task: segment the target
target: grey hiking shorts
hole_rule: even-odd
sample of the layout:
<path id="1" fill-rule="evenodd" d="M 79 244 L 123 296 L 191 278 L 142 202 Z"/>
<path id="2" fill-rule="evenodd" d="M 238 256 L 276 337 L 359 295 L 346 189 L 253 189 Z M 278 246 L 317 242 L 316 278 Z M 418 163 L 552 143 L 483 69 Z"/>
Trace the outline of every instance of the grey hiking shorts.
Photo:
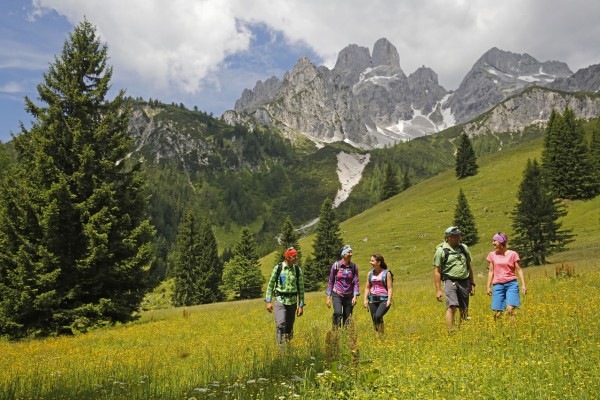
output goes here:
<path id="1" fill-rule="evenodd" d="M 469 299 L 471 288 L 469 279 L 459 280 L 452 280 L 448 279 L 444 281 L 444 291 L 446 299 L 446 307 L 456 306 L 462 309 L 468 309 L 469 303 Z"/>

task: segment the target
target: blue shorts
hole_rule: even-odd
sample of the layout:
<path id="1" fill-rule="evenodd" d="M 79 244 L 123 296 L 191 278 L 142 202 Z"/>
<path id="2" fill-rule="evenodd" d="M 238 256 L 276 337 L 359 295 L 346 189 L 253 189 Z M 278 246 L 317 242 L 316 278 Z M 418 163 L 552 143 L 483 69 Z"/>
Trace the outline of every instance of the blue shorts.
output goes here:
<path id="1" fill-rule="evenodd" d="M 520 305 L 519 286 L 517 280 L 513 280 L 508 282 L 496 284 L 493 285 L 492 302 L 491 308 L 495 311 L 504 311 L 507 305 L 515 307 L 519 307 Z"/>

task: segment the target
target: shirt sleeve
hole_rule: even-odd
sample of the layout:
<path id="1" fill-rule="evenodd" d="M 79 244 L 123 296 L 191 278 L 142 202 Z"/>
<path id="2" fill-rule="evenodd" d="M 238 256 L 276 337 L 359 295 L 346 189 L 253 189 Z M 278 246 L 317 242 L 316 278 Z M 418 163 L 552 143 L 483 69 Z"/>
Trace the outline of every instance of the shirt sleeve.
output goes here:
<path id="1" fill-rule="evenodd" d="M 335 282 L 334 265 L 332 265 L 330 269 L 330 272 L 326 294 L 329 296 L 333 295 L 332 294 L 334 282 Z"/>
<path id="2" fill-rule="evenodd" d="M 354 295 L 356 296 L 360 296 L 359 281 L 359 274 L 358 267 L 359 266 L 355 265 L 354 272 L 353 281 Z"/>
<path id="3" fill-rule="evenodd" d="M 297 285 L 298 283 L 298 297 L 299 307 L 304 307 L 305 305 L 305 300 L 304 277 L 302 268 L 299 268 L 299 273 L 298 280 Z"/>
<path id="4" fill-rule="evenodd" d="M 276 276 L 278 265 L 276 265 L 273 269 L 267 286 L 265 298 L 265 302 L 269 302 L 268 303 L 272 301 L 272 294 L 274 290 L 277 277 Z"/>
<path id="5" fill-rule="evenodd" d="M 512 252 L 511 250 L 512 254 L 513 263 L 519 262 L 520 260 L 519 254 L 517 252 L 513 251 Z"/>
<path id="6" fill-rule="evenodd" d="M 434 252 L 433 262 L 433 266 L 436 267 L 442 267 L 443 252 L 443 248 L 441 247 L 437 247 L 435 253 Z"/>

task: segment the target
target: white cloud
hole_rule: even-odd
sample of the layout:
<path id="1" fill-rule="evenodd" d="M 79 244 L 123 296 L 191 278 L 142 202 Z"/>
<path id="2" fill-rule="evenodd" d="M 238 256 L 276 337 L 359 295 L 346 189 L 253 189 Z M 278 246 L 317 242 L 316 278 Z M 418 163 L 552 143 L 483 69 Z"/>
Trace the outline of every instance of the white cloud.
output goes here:
<path id="1" fill-rule="evenodd" d="M 247 17 L 283 31 L 289 40 L 305 42 L 327 62 L 327 66 L 333 67 L 338 51 L 352 43 L 371 48 L 377 39 L 385 37 L 397 47 L 404 72 L 410 73 L 422 65 L 431 66 L 447 89 L 456 89 L 462 79 L 480 56 L 493 47 L 519 53 L 528 53 L 541 61 L 556 59 L 567 62 L 574 70 L 600 62 L 600 50 L 596 43 L 600 33 L 600 24 L 596 23 L 600 15 L 600 3 L 576 0 L 566 3 L 559 0 L 506 0 L 494 2 L 487 0 L 407 0 L 402 1 L 372 0 L 366 2 L 362 0 L 288 0 L 284 1 L 262 0 L 234 0 Z"/>
<path id="2" fill-rule="evenodd" d="M 186 93 L 194 93 L 201 89 L 204 78 L 208 77 L 217 70 L 227 56 L 247 49 L 252 33 L 236 20 L 236 15 L 228 2 L 217 0 L 192 1 L 188 0 L 153 1 L 147 0 L 92 0 L 88 1 L 68 0 L 36 0 L 35 4 L 40 8 L 53 9 L 66 16 L 73 26 L 83 20 L 84 16 L 96 27 L 103 40 L 109 43 L 111 63 L 121 69 L 123 74 L 136 75 L 147 85 L 161 91 L 171 88 Z"/>
<path id="3" fill-rule="evenodd" d="M 1 84 L 0 85 L 0 92 L 9 94 L 22 93 L 26 90 L 25 89 L 20 83 L 16 82 L 12 81 L 14 82 L 8 82 Z"/>
<path id="4" fill-rule="evenodd" d="M 540 61 L 555 59 L 567 62 L 573 71 L 600 62 L 600 48 L 596 45 L 600 33 L 600 2 L 573 0 L 567 3 L 559 0 L 506 0 L 493 2 L 488 0 L 196 0 L 33 0 L 37 10 L 52 9 L 67 17 L 72 24 L 78 23 L 86 16 L 109 44 L 111 62 L 117 72 L 127 79 L 128 87 L 138 91 L 146 88 L 148 94 L 157 96 L 162 93 L 189 95 L 201 92 L 206 86 L 223 87 L 228 83 L 217 80 L 227 66 L 224 62 L 229 55 L 240 54 L 249 50 L 252 37 L 251 24 L 263 24 L 275 32 L 281 32 L 290 45 L 303 45 L 311 49 L 330 67 L 334 65 L 338 52 L 350 43 L 371 48 L 377 39 L 385 36 L 398 50 L 402 68 L 407 75 L 422 65 L 432 68 L 447 89 L 456 89 L 462 79 L 479 57 L 492 47 L 519 53 L 528 53 Z M 278 54 L 270 54 L 275 61 Z"/>

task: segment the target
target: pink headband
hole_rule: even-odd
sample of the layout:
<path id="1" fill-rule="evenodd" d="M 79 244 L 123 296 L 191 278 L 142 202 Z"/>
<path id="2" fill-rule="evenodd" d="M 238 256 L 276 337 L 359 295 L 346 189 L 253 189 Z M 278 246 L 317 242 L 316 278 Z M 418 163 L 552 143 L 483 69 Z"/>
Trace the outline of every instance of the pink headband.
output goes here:
<path id="1" fill-rule="evenodd" d="M 503 244 L 506 244 L 507 240 L 507 238 L 505 234 L 501 233 L 498 233 L 493 236 L 493 240 Z"/>

